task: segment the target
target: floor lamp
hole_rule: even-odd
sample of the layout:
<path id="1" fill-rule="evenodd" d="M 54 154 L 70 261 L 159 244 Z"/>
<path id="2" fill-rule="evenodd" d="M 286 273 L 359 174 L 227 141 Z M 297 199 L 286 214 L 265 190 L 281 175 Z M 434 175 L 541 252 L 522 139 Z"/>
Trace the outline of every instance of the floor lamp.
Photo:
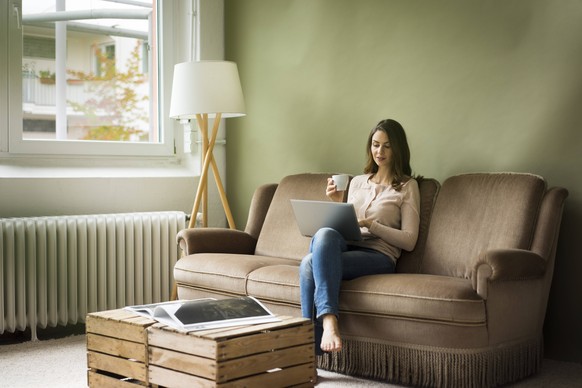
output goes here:
<path id="1" fill-rule="evenodd" d="M 202 203 L 203 226 L 207 226 L 208 170 L 211 166 L 221 201 L 230 229 L 235 229 L 235 225 L 213 153 L 214 148 L 221 118 L 245 116 L 245 105 L 236 63 L 225 61 L 194 61 L 175 64 L 171 100 L 170 117 L 176 119 L 196 119 L 202 139 L 202 169 L 189 224 L 189 229 L 195 226 L 199 209 Z M 213 125 L 210 136 L 208 130 L 209 118 L 213 118 Z"/>

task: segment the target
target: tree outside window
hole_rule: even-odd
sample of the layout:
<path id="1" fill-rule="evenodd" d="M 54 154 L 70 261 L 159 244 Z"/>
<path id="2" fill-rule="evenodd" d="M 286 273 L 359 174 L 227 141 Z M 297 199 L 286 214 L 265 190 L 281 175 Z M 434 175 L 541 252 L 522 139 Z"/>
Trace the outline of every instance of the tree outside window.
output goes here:
<path id="1" fill-rule="evenodd" d="M 149 133 L 148 129 L 149 121 L 147 106 L 149 98 L 147 94 L 139 94 L 140 87 L 147 84 L 147 77 L 139 71 L 141 60 L 140 54 L 143 42 L 137 41 L 123 68 L 116 66 L 114 51 L 107 46 L 105 50 L 96 49 L 97 67 L 96 73 L 70 70 L 67 71 L 68 75 L 77 80 L 83 81 L 86 86 L 86 91 L 90 97 L 84 102 L 68 101 L 69 106 L 76 112 L 81 113 L 80 117 L 76 119 L 74 125 L 86 128 L 83 140 L 132 141 L 148 141 Z"/>

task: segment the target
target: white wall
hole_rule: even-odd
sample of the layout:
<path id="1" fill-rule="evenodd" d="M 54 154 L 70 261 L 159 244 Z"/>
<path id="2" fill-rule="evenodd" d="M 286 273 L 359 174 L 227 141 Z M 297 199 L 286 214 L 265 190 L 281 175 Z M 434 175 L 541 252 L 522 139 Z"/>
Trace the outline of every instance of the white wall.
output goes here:
<path id="1" fill-rule="evenodd" d="M 145 178 L 125 177 L 81 178 L 83 177 L 69 178 L 41 177 L 37 178 L 0 178 L 0 217 L 11 217 L 83 214 L 122 213 L 129 212 L 177 210 L 189 213 L 193 203 L 197 180 L 192 177 L 151 177 Z"/>

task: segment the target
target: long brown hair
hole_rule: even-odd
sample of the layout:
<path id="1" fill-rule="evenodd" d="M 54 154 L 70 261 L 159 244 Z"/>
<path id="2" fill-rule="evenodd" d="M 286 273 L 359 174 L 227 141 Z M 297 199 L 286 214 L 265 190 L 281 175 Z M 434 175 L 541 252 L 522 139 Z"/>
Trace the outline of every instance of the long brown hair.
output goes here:
<path id="1" fill-rule="evenodd" d="M 364 173 L 370 173 L 375 174 L 378 170 L 378 166 L 375 162 L 371 151 L 372 139 L 373 135 L 378 131 L 383 131 L 388 137 L 392 153 L 392 157 L 391 168 L 394 175 L 392 184 L 393 188 L 399 191 L 404 183 L 406 183 L 412 176 L 412 170 L 410 164 L 410 151 L 405 132 L 401 124 L 394 120 L 390 119 L 386 119 L 379 122 L 370 132 L 367 143 L 367 161 L 364 169 Z"/>

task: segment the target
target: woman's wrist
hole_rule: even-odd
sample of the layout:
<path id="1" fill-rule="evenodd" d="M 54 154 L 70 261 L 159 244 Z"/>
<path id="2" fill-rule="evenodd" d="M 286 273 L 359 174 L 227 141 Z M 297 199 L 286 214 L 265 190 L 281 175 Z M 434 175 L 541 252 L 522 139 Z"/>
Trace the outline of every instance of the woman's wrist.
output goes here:
<path id="1" fill-rule="evenodd" d="M 364 219 L 364 220 L 359 221 L 359 225 L 362 227 L 366 227 L 366 228 L 370 229 L 373 223 L 373 221 L 368 219 Z"/>

